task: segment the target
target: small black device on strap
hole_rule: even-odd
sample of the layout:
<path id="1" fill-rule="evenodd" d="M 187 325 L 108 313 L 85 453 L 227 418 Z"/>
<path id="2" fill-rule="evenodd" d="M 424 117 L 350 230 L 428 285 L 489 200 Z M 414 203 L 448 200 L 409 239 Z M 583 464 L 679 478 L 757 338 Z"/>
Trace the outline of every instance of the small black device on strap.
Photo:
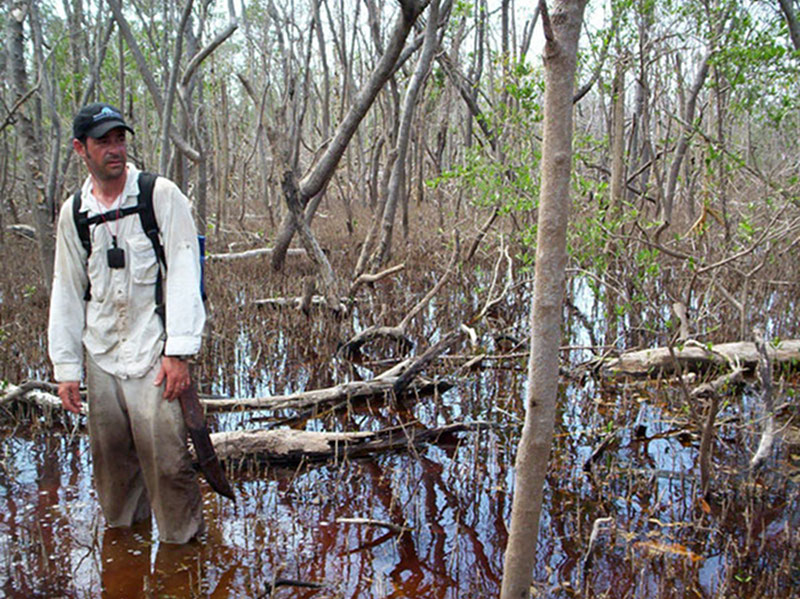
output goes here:
<path id="1" fill-rule="evenodd" d="M 81 203 L 81 190 L 76 191 L 73 200 L 73 217 L 81 243 L 87 253 L 87 260 L 92 251 L 90 226 L 103 222 L 110 222 L 135 213 L 139 215 L 143 231 L 151 242 L 159 265 L 155 288 L 155 296 L 156 312 L 165 326 L 165 310 L 163 294 L 163 274 L 167 268 L 165 253 L 159 238 L 159 229 L 153 206 L 153 189 L 158 175 L 152 173 L 140 172 L 138 178 L 139 193 L 136 205 L 95 215 L 89 218 L 87 211 L 80 211 Z M 124 253 L 115 245 L 109 251 L 108 258 L 110 268 L 120 268 L 124 266 Z M 89 301 L 91 297 L 90 285 L 87 286 L 84 296 L 84 301 Z M 112 255 L 115 249 L 119 251 Z"/>

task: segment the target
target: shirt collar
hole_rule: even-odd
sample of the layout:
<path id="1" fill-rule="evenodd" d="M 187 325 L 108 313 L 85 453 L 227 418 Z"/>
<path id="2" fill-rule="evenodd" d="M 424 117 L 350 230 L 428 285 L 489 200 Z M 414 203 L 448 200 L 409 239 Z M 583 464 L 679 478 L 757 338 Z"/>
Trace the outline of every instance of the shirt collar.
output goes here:
<path id="1" fill-rule="evenodd" d="M 138 176 L 140 171 L 134 164 L 129 162 L 127 165 L 127 174 L 125 186 L 121 194 L 111 207 L 107 208 L 99 203 L 99 202 L 92 193 L 92 183 L 91 176 L 87 176 L 81 190 L 81 211 L 85 211 L 91 214 L 98 214 L 136 204 L 139 193 Z"/>

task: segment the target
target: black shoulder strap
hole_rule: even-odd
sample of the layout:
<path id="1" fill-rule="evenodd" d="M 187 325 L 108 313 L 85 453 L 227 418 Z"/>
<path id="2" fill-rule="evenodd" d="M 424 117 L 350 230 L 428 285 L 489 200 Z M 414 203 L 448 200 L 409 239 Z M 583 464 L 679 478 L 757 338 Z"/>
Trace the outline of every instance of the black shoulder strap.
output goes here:
<path id="1" fill-rule="evenodd" d="M 167 267 L 165 253 L 159 237 L 159 229 L 153 206 L 153 192 L 157 175 L 152 173 L 140 172 L 138 178 L 139 192 L 137 204 L 126 208 L 88 217 L 88 212 L 80 211 L 81 203 L 81 189 L 74 193 L 72 211 L 74 220 L 81 244 L 87 252 L 87 260 L 92 251 L 90 226 L 102 221 L 109 222 L 138 212 L 143 230 L 153 246 L 159 266 L 155 289 L 156 311 L 164 323 L 165 315 L 163 296 L 163 279 L 162 268 L 165 273 Z M 87 301 L 91 300 L 91 290 L 88 286 L 83 297 Z"/>
<path id="2" fill-rule="evenodd" d="M 89 224 L 87 216 L 87 212 L 80 212 L 81 202 L 81 191 L 80 189 L 74 194 L 72 208 L 73 219 L 82 245 L 87 252 L 87 255 L 91 253 L 91 237 L 89 228 Z"/>
<path id="3" fill-rule="evenodd" d="M 159 265 L 155 288 L 155 297 L 156 311 L 165 327 L 165 310 L 163 288 L 163 272 L 166 272 L 167 266 L 164 248 L 159 237 L 159 227 L 155 215 L 153 204 L 153 193 L 157 175 L 152 173 L 140 172 L 138 180 L 139 190 L 137 209 L 142 227 L 145 234 L 151 242 Z"/>
<path id="4" fill-rule="evenodd" d="M 157 175 L 152 173 L 141 172 L 138 179 L 139 191 L 138 202 L 136 211 L 138 212 L 143 230 L 146 235 L 150 240 L 160 264 L 166 269 L 166 261 L 164 249 L 160 241 L 159 235 L 160 231 L 155 215 L 153 204 L 153 192 Z"/>

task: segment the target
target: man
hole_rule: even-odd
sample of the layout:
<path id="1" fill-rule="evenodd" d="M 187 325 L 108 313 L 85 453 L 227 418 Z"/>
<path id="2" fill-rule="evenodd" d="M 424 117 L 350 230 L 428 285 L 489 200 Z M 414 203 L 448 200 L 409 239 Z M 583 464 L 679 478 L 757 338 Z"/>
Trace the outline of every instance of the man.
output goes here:
<path id="1" fill-rule="evenodd" d="M 198 243 L 189 202 L 174 183 L 160 176 L 153 187 L 153 208 L 166 258 L 163 291 L 166 314 L 163 320 L 156 311 L 156 285 L 160 267 L 153 244 L 144 231 L 138 213 L 120 216 L 123 209 L 137 205 L 139 192 L 138 169 L 127 162 L 126 133 L 134 133 L 116 107 L 97 102 L 81 108 L 73 120 L 73 148 L 90 171 L 79 196 L 80 210 L 99 216 L 99 222 L 89 227 L 90 252 L 81 243 L 72 204 L 77 198 L 66 201 L 60 212 L 49 322 L 49 352 L 63 407 L 76 413 L 80 410 L 79 384 L 85 346 L 87 356 L 86 375 L 89 409 L 89 430 L 96 490 L 108 527 L 127 527 L 155 515 L 161 542 L 186 543 L 203 531 L 201 495 L 186 443 L 186 431 L 179 402 L 175 401 L 191 382 L 187 360 L 199 351 L 205 314 L 199 286 L 200 270 Z"/>

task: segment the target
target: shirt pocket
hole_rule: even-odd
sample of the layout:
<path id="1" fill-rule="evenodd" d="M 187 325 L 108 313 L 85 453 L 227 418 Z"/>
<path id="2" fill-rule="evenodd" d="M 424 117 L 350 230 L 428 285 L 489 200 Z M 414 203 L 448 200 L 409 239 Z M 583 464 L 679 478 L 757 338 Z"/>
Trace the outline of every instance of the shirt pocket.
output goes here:
<path id="1" fill-rule="evenodd" d="M 155 251 L 151 242 L 148 237 L 133 237 L 129 242 L 129 246 L 131 265 L 131 276 L 133 283 L 144 285 L 148 285 L 155 284 L 158 272 L 158 265 Z"/>

